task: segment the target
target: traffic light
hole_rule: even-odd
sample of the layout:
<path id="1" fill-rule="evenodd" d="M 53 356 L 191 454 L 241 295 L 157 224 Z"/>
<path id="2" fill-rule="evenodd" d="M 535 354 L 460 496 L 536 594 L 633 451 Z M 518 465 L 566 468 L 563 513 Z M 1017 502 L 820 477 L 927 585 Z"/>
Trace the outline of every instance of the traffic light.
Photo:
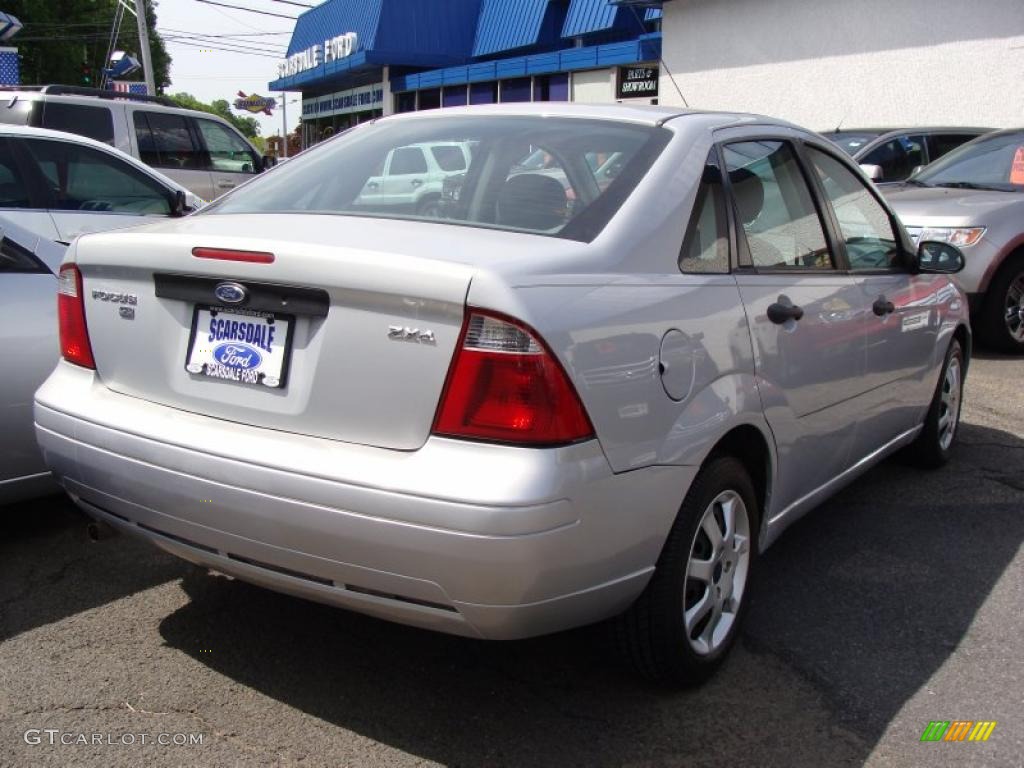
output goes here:
<path id="1" fill-rule="evenodd" d="M 92 85 L 93 81 L 93 69 L 88 63 L 83 63 L 81 67 L 81 81 L 83 85 L 88 86 Z"/>

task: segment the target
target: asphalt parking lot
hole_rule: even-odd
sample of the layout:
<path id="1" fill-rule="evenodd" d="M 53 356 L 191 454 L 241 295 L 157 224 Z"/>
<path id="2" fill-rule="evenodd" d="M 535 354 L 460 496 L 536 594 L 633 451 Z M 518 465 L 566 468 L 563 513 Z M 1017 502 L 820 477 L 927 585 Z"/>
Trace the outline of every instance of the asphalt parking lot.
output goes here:
<path id="1" fill-rule="evenodd" d="M 40 765 L 623 766 L 1023 766 L 1024 758 L 1024 360 L 980 354 L 969 374 L 960 446 L 953 462 L 939 473 L 922 472 L 889 460 L 795 526 L 764 556 L 743 637 L 718 677 L 698 690 L 672 694 L 642 683 L 618 663 L 595 627 L 523 643 L 489 644 L 413 630 L 264 591 L 227 578 L 206 574 L 132 539 L 88 543 L 82 520 L 67 501 L 56 499 L 4 508 L 0 552 L 0 766 Z M 987 743 L 921 743 L 921 734 L 931 720 L 990 720 L 998 723 Z M 202 734 L 202 744 L 173 744 L 189 734 Z"/>

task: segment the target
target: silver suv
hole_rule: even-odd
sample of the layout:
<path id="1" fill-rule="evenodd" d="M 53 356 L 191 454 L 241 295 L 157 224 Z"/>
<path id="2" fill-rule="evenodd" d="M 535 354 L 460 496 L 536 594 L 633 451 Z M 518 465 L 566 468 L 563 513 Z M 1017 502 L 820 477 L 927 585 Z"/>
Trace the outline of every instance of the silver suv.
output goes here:
<path id="1" fill-rule="evenodd" d="M 882 191 L 901 219 L 914 240 L 940 240 L 954 244 L 963 250 L 967 265 L 957 279 L 968 296 L 974 325 L 981 339 L 992 346 L 1011 352 L 1024 353 L 1024 129 L 991 133 L 962 146 L 912 177 L 903 185 L 882 187 Z"/>
<path id="2" fill-rule="evenodd" d="M 437 216 L 441 208 L 442 192 L 445 179 L 465 172 L 469 165 L 471 157 L 471 149 L 467 144 L 459 142 L 431 142 L 398 147 L 388 151 L 374 173 L 367 181 L 358 199 L 358 203 L 367 207 L 384 206 L 405 210 L 425 216 Z"/>
<path id="3" fill-rule="evenodd" d="M 213 114 L 180 108 L 170 99 L 71 86 L 0 86 L 0 123 L 40 127 L 79 134 L 111 145 L 157 169 L 205 201 L 210 201 L 251 178 L 273 163 L 273 158 L 265 158 L 231 125 Z"/>

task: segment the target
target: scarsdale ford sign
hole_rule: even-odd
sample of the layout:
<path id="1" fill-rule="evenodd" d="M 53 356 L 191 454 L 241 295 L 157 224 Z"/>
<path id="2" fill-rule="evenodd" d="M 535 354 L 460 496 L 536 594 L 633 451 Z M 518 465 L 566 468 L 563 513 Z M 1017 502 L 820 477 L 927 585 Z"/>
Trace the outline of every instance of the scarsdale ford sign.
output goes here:
<path id="1" fill-rule="evenodd" d="M 323 63 L 343 59 L 353 54 L 357 49 L 358 38 L 356 33 L 352 32 L 327 39 L 322 44 L 316 44 L 289 57 L 283 62 L 278 65 L 278 78 L 288 77 L 316 67 Z"/>
<path id="2" fill-rule="evenodd" d="M 303 101 L 302 113 L 304 118 L 324 117 L 339 114 L 365 111 L 382 108 L 384 99 L 382 83 L 334 93 Z"/>

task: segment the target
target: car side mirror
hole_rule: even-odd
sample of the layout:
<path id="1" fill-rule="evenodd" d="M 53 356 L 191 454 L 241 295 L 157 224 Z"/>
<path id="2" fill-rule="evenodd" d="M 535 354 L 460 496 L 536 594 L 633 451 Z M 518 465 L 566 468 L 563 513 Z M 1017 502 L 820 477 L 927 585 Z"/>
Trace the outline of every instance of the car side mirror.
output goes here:
<path id="1" fill-rule="evenodd" d="M 884 175 L 882 167 L 880 165 L 868 164 L 860 164 L 860 169 L 873 181 L 878 181 L 883 179 Z"/>
<path id="2" fill-rule="evenodd" d="M 273 167 L 277 164 L 277 158 L 271 155 L 264 155 L 262 158 L 262 163 L 261 170 L 263 171 L 268 170 Z"/>
<path id="3" fill-rule="evenodd" d="M 954 274 L 960 272 L 965 266 L 965 259 L 961 250 L 955 246 L 941 241 L 922 241 L 919 245 L 914 260 L 916 268 L 915 272 L 923 273 Z"/>
<path id="4" fill-rule="evenodd" d="M 180 217 L 185 215 L 186 211 L 186 193 L 182 190 L 174 190 L 170 203 L 170 216 L 175 217 Z"/>

